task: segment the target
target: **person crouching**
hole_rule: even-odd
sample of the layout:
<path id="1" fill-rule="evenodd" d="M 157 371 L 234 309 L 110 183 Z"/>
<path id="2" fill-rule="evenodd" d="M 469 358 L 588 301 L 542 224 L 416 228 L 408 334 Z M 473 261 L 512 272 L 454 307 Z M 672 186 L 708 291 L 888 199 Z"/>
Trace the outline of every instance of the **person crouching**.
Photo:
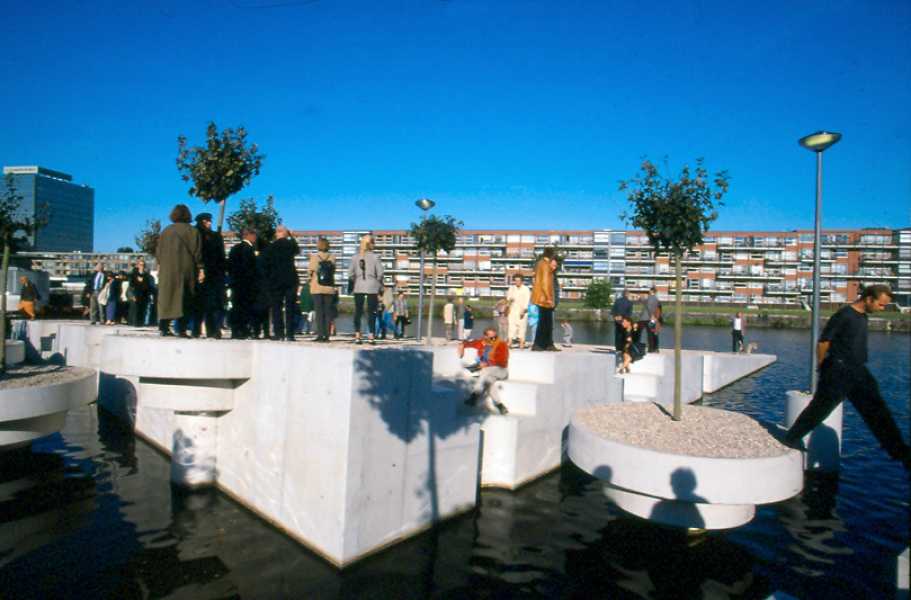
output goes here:
<path id="1" fill-rule="evenodd" d="M 475 406 L 479 399 L 489 395 L 496 409 L 503 415 L 508 413 L 506 406 L 500 401 L 499 392 L 495 383 L 508 378 L 508 371 L 509 349 L 506 341 L 499 339 L 496 328 L 489 327 L 484 330 L 484 337 L 478 340 L 467 340 L 459 344 L 459 357 L 462 358 L 466 348 L 473 348 L 477 351 L 479 375 L 474 384 L 473 389 L 465 404 L 471 406 Z"/>

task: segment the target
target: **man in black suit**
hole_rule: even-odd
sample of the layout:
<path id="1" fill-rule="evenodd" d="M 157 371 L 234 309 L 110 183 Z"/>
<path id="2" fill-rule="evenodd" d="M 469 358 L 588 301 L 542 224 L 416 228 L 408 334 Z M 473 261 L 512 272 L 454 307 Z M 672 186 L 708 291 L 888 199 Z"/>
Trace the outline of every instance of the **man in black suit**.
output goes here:
<path id="1" fill-rule="evenodd" d="M 226 261 L 224 249 L 224 241 L 220 233 L 212 230 L 212 215 L 208 213 L 201 213 L 196 216 L 197 228 L 200 234 L 202 259 L 206 279 L 199 286 L 199 293 L 196 299 L 192 331 L 192 336 L 196 338 L 200 337 L 202 323 L 205 323 L 207 337 L 221 339 L 221 316 L 224 309 L 225 297 L 225 273 Z"/>
<path id="2" fill-rule="evenodd" d="M 297 315 L 297 292 L 299 281 L 294 259 L 300 252 L 299 245 L 285 226 L 279 225 L 276 230 L 276 239 L 263 251 L 265 278 L 268 283 L 271 313 L 274 332 L 272 339 L 294 341 L 295 320 Z"/>
<path id="3" fill-rule="evenodd" d="M 256 254 L 255 250 L 257 235 L 254 230 L 246 228 L 241 231 L 241 241 L 231 248 L 228 257 L 228 271 L 230 282 L 232 307 L 231 316 L 232 339 L 247 339 L 250 335 L 250 323 L 254 304 L 256 297 Z"/>

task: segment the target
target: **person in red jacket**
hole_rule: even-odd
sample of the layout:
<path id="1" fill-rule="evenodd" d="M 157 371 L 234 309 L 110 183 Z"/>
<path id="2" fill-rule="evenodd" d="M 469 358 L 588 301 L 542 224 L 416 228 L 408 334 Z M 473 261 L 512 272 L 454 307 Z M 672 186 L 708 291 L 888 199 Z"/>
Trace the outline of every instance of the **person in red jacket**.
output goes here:
<path id="1" fill-rule="evenodd" d="M 474 348 L 478 355 L 478 365 L 480 372 L 469 398 L 465 401 L 465 405 L 474 406 L 480 398 L 489 395 L 499 413 L 504 415 L 508 413 L 506 406 L 500 401 L 499 392 L 494 383 L 508 378 L 508 370 L 509 350 L 507 342 L 498 338 L 497 328 L 489 327 L 484 330 L 484 337 L 477 340 L 464 341 L 459 346 L 459 358 L 463 357 L 465 348 Z"/>

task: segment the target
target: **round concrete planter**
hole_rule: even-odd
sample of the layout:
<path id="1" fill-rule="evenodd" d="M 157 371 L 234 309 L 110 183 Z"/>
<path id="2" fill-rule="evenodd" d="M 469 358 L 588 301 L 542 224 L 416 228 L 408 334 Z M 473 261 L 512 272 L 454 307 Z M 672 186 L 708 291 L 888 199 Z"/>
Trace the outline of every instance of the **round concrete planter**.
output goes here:
<path id="1" fill-rule="evenodd" d="M 97 395 L 97 375 L 93 369 L 69 368 L 66 374 L 60 381 L 41 385 L 29 385 L 0 389 L 0 450 L 11 449 L 25 445 L 36 439 L 56 432 L 62 429 L 67 411 L 93 402 Z"/>
<path id="2" fill-rule="evenodd" d="M 779 455 L 727 458 L 665 452 L 639 445 L 634 445 L 606 437 L 587 424 L 578 412 L 571 420 L 568 443 L 569 456 L 575 464 L 604 482 L 605 494 L 625 510 L 635 515 L 671 526 L 706 529 L 725 529 L 748 523 L 755 514 L 755 505 L 781 501 L 799 493 L 803 485 L 802 457 L 798 451 L 784 450 Z M 587 411 L 620 411 L 631 405 L 620 404 L 594 408 Z M 735 419 L 744 419 L 744 415 L 728 413 Z M 726 416 L 715 413 L 715 417 L 725 420 Z M 714 409 L 698 407 L 701 411 Z"/>

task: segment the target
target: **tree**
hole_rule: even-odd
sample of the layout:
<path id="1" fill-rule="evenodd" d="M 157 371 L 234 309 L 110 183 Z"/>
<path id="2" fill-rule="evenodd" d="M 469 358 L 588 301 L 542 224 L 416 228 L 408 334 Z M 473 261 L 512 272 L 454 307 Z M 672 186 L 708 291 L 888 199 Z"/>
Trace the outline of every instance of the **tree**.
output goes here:
<path id="1" fill-rule="evenodd" d="M 116 251 L 118 253 L 134 253 L 135 251 L 132 247 L 128 246 L 124 246 L 122 247 L 118 247 Z"/>
<path id="2" fill-rule="evenodd" d="M 46 206 L 39 206 L 34 219 L 22 215 L 21 206 L 23 197 L 17 192 L 14 179 L 11 173 L 5 177 L 6 190 L 0 198 L 0 242 L 3 246 L 2 257 L 0 264 L 0 375 L 5 374 L 6 368 L 6 347 L 7 285 L 10 256 L 17 241 L 17 235 L 31 235 L 48 222 L 48 216 Z"/>
<path id="3" fill-rule="evenodd" d="M 217 223 L 218 232 L 222 230 L 227 198 L 243 189 L 260 171 L 261 164 L 265 156 L 259 153 L 257 144 L 247 145 L 247 132 L 243 126 L 235 129 L 226 128 L 220 134 L 215 123 L 211 121 L 207 128 L 207 144 L 203 147 L 199 146 L 189 147 L 185 135 L 178 136 L 178 154 L 176 163 L 184 181 L 193 182 L 188 195 L 200 198 L 206 203 L 213 201 L 219 203 L 219 213 Z"/>
<path id="4" fill-rule="evenodd" d="M 146 221 L 145 228 L 141 230 L 134 238 L 136 244 L 141 251 L 149 255 L 155 256 L 158 242 L 161 232 L 161 221 L 156 219 Z"/>
<path id="5" fill-rule="evenodd" d="M 259 211 L 256 200 L 252 198 L 241 200 L 240 209 L 228 217 L 229 228 L 240 236 L 243 229 L 248 228 L 255 230 L 259 239 L 263 242 L 269 242 L 274 239 L 276 226 L 283 222 L 274 206 L 274 199 L 271 195 L 266 198 L 264 208 Z"/>
<path id="6" fill-rule="evenodd" d="M 432 281 L 430 302 L 428 307 L 427 334 L 428 344 L 432 339 L 432 323 L 433 307 L 436 289 L 437 261 L 437 254 L 440 250 L 449 254 L 455 247 L 462 222 L 448 215 L 441 218 L 434 215 L 422 217 L 420 222 L 411 224 L 409 234 L 415 241 L 415 245 L 419 251 L 431 257 L 432 263 Z"/>
<path id="7" fill-rule="evenodd" d="M 610 280 L 606 278 L 596 278 L 591 281 L 587 287 L 584 296 L 586 306 L 592 308 L 610 308 L 612 304 L 612 286 Z"/>
<path id="8" fill-rule="evenodd" d="M 680 420 L 682 411 L 681 402 L 682 273 L 681 261 L 684 254 L 703 241 L 703 236 L 717 216 L 717 207 L 724 205 L 722 199 L 729 187 L 727 170 L 717 172 L 712 181 L 703 165 L 703 159 L 699 158 L 693 171 L 685 164 L 676 181 L 662 175 L 654 164 L 647 160 L 643 161 L 636 176 L 629 180 L 620 182 L 619 190 L 628 192 L 627 198 L 631 209 L 631 214 L 623 213 L 622 218 L 633 226 L 644 231 L 656 252 L 660 250 L 668 252 L 674 258 L 675 274 L 675 313 L 674 328 L 675 374 L 673 420 Z"/>

